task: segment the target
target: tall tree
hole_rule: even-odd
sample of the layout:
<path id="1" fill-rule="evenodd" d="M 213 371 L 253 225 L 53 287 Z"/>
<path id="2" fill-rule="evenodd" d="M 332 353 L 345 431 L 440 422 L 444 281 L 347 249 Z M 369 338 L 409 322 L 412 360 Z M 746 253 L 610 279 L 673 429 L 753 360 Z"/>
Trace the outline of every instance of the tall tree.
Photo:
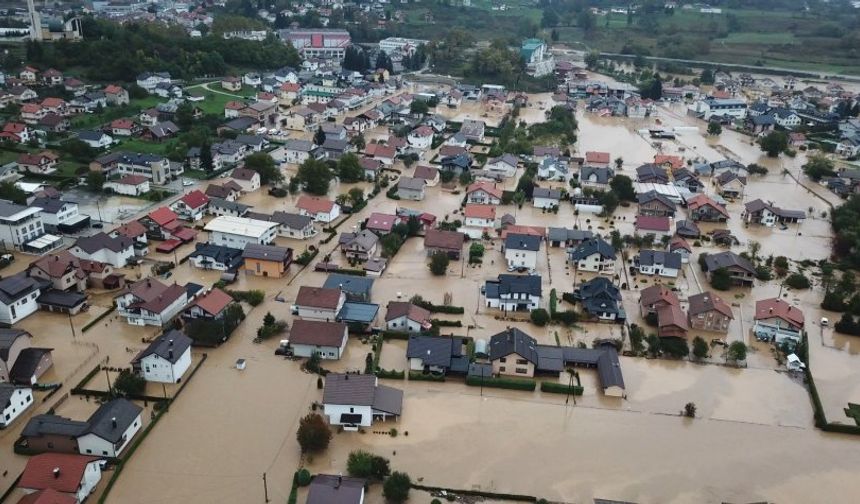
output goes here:
<path id="1" fill-rule="evenodd" d="M 213 157 L 211 151 L 211 147 L 207 141 L 200 148 L 200 167 L 207 173 L 211 173 L 214 168 L 214 164 Z"/>
<path id="2" fill-rule="evenodd" d="M 313 140 L 316 145 L 321 145 L 325 142 L 326 138 L 326 135 L 321 126 L 320 125 L 314 135 Z"/>

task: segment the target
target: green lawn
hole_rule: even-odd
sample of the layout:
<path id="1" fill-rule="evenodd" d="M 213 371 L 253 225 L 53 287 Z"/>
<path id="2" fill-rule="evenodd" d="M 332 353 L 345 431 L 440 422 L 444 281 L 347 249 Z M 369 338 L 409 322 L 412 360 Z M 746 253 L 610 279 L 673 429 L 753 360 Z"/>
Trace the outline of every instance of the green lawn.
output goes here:
<path id="1" fill-rule="evenodd" d="M 128 139 L 124 139 L 115 150 L 121 150 L 138 153 L 149 153 L 162 155 L 166 155 L 175 145 L 178 140 L 169 140 L 162 142 L 153 142 L 138 138 L 130 138 Z"/>
<path id="2" fill-rule="evenodd" d="M 760 32 L 742 32 L 740 33 L 732 33 L 727 37 L 723 39 L 716 39 L 715 43 L 738 44 L 793 44 L 799 42 L 793 33 L 779 32 L 766 33 Z"/>

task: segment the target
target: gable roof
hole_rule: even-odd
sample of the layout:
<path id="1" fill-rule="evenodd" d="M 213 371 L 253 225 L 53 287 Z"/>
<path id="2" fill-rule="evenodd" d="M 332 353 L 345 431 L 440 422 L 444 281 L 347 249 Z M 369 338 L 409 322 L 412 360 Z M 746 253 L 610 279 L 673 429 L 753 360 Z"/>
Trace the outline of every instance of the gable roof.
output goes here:
<path id="1" fill-rule="evenodd" d="M 726 251 L 714 254 L 708 254 L 705 258 L 706 267 L 708 272 L 714 271 L 721 268 L 725 268 L 736 267 L 742 269 L 751 274 L 755 274 L 755 269 L 751 262 L 743 257 L 730 251 Z"/>
<path id="2" fill-rule="evenodd" d="M 291 344 L 311 345 L 315 346 L 336 347 L 341 347 L 347 335 L 347 325 L 343 323 L 298 319 L 294 320 L 289 335 L 289 340 Z"/>
<path id="3" fill-rule="evenodd" d="M 408 302 L 393 301 L 388 304 L 387 311 L 385 318 L 386 322 L 393 320 L 400 317 L 406 316 L 408 320 L 416 322 L 420 324 L 429 324 L 431 317 L 431 311 Z"/>
<path id="4" fill-rule="evenodd" d="M 640 290 L 640 295 L 639 304 L 645 306 L 651 306 L 657 303 L 674 304 L 681 304 L 676 293 L 664 285 L 660 284 L 656 284 Z"/>
<path id="5" fill-rule="evenodd" d="M 296 204 L 297 208 L 301 209 L 313 214 L 320 213 L 327 213 L 331 212 L 335 204 L 336 203 L 326 198 L 313 196 L 301 196 Z"/>
<path id="6" fill-rule="evenodd" d="M 120 441 L 130 425 L 138 418 L 143 410 L 141 407 L 123 398 L 118 398 L 102 404 L 88 420 L 87 422 L 89 426 L 87 432 L 108 441 L 112 443 L 116 443 Z"/>
<path id="7" fill-rule="evenodd" d="M 305 286 L 301 286 L 297 295 L 295 305 L 327 309 L 336 309 L 340 301 L 341 291 L 339 288 L 325 288 Z"/>
<path id="8" fill-rule="evenodd" d="M 731 308 L 722 298 L 714 293 L 708 291 L 689 296 L 688 301 L 689 305 L 688 312 L 691 317 L 700 314 L 715 310 L 731 319 L 734 318 Z"/>
<path id="9" fill-rule="evenodd" d="M 483 191 L 492 196 L 496 198 L 501 199 L 503 192 L 503 190 L 494 186 L 495 185 L 485 182 L 474 182 L 467 188 L 466 193 L 467 195 L 477 191 Z"/>
<path id="10" fill-rule="evenodd" d="M 793 306 L 781 299 L 777 298 L 771 298 L 757 301 L 756 304 L 755 320 L 762 320 L 777 317 L 789 323 L 794 327 L 801 328 L 804 326 L 805 318 L 802 310 L 795 306 Z"/>
<path id="11" fill-rule="evenodd" d="M 426 231 L 424 239 L 424 248 L 438 248 L 461 251 L 465 238 L 464 234 L 456 231 L 450 231 L 434 229 L 430 229 Z"/>
<path id="12" fill-rule="evenodd" d="M 337 273 L 330 273 L 323 286 L 325 288 L 339 288 L 348 293 L 360 295 L 369 295 L 372 289 L 374 282 L 373 278 Z"/>
<path id="13" fill-rule="evenodd" d="M 292 255 L 292 249 L 273 245 L 264 245 L 250 242 L 245 245 L 242 255 L 243 258 L 248 259 L 271 261 L 283 263 L 289 259 Z"/>
<path id="14" fill-rule="evenodd" d="M 132 239 L 122 236 L 114 238 L 103 232 L 100 232 L 88 237 L 82 237 L 77 240 L 75 245 L 88 254 L 92 254 L 104 249 L 116 252 L 122 251 L 132 247 L 133 243 Z"/>
<path id="15" fill-rule="evenodd" d="M 656 231 L 667 232 L 670 230 L 670 218 L 666 216 L 653 216 L 637 215 L 635 219 L 635 229 L 640 230 Z"/>
<path id="16" fill-rule="evenodd" d="M 489 343 L 489 356 L 490 362 L 512 354 L 516 354 L 525 359 L 534 365 L 538 365 L 538 354 L 536 350 L 536 340 L 518 328 L 513 327 L 491 336 Z"/>
<path id="17" fill-rule="evenodd" d="M 468 204 L 465 208 L 463 213 L 465 217 L 469 218 L 488 219 L 495 219 L 496 209 L 495 207 L 490 205 Z"/>
<path id="18" fill-rule="evenodd" d="M 59 492 L 51 488 L 47 488 L 24 496 L 19 501 L 18 499 L 17 504 L 77 504 L 77 498 L 69 494 Z"/>
<path id="19" fill-rule="evenodd" d="M 138 362 L 144 358 L 152 355 L 156 355 L 165 360 L 175 364 L 192 345 L 192 340 L 182 332 L 176 329 L 172 329 L 154 339 L 147 348 L 140 352 L 132 361 L 132 363 Z"/>
<path id="20" fill-rule="evenodd" d="M 562 194 L 561 190 L 548 188 L 536 187 L 533 190 L 533 198 L 543 198 L 555 200 L 560 200 Z"/>
<path id="21" fill-rule="evenodd" d="M 682 256 L 676 253 L 657 250 L 641 250 L 638 257 L 639 265 L 650 266 L 657 264 L 661 264 L 669 268 L 681 270 L 682 265 Z"/>
<path id="22" fill-rule="evenodd" d="M 610 244 L 599 237 L 582 242 L 576 249 L 574 249 L 570 254 L 571 260 L 578 261 L 597 253 L 598 253 L 604 257 L 615 259 L 616 256 L 615 251 Z"/>
<path id="23" fill-rule="evenodd" d="M 219 314 L 231 304 L 235 302 L 232 296 L 217 287 L 213 287 L 211 290 L 198 297 L 191 306 L 198 306 L 207 313 L 214 316 Z"/>
<path id="24" fill-rule="evenodd" d="M 76 454 L 56 453 L 47 452 L 30 457 L 18 483 L 19 488 L 40 490 L 49 488 L 64 493 L 75 494 L 79 488 L 88 464 L 100 460 L 96 457 L 86 456 Z M 54 469 L 59 469 L 58 474 L 54 473 Z"/>
<path id="25" fill-rule="evenodd" d="M 724 207 L 706 195 L 701 193 L 687 200 L 687 205 L 690 210 L 694 211 L 702 207 L 708 206 L 716 210 L 728 219 L 729 215 Z"/>
<path id="26" fill-rule="evenodd" d="M 587 151 L 585 155 L 586 163 L 591 163 L 608 164 L 610 161 L 610 153 L 606 152 L 598 151 Z"/>
<path id="27" fill-rule="evenodd" d="M 532 251 L 540 251 L 541 236 L 531 235 L 508 233 L 504 243 L 505 249 Z"/>

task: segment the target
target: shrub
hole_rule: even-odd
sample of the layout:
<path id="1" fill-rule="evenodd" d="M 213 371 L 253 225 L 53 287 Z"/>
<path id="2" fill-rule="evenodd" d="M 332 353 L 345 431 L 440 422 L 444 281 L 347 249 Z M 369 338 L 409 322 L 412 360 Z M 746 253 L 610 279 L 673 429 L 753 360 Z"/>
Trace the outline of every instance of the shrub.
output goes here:
<path id="1" fill-rule="evenodd" d="M 465 311 L 463 307 L 444 305 L 437 305 L 425 300 L 419 295 L 415 295 L 410 300 L 411 303 L 426 309 L 432 313 L 457 314 L 464 314 Z"/>
<path id="2" fill-rule="evenodd" d="M 532 380 L 520 379 L 496 378 L 483 378 L 483 380 L 479 377 L 471 376 L 466 378 L 466 384 L 470 386 L 480 386 L 516 390 L 534 391 L 536 387 L 536 382 Z"/>
<path id="3" fill-rule="evenodd" d="M 661 351 L 671 357 L 678 358 L 683 358 L 688 356 L 690 352 L 688 344 L 686 340 L 682 338 L 663 338 L 660 344 Z"/>
<path id="4" fill-rule="evenodd" d="M 356 450 L 349 453 L 347 464 L 347 471 L 351 476 L 370 479 L 382 480 L 390 474 L 390 467 L 388 459 L 362 450 Z"/>
<path id="5" fill-rule="evenodd" d="M 707 357 L 709 349 L 707 342 L 702 338 L 700 336 L 696 336 L 693 341 L 692 354 L 698 359 L 702 359 Z"/>
<path id="6" fill-rule="evenodd" d="M 332 434 L 329 427 L 321 415 L 314 413 L 310 413 L 302 418 L 297 433 L 297 439 L 303 453 L 322 451 L 328 447 Z"/>
<path id="7" fill-rule="evenodd" d="M 383 495 L 387 501 L 394 503 L 401 503 L 407 501 L 409 497 L 409 492 L 411 488 L 411 480 L 408 474 L 400 472 L 393 472 L 385 481 L 383 487 Z"/>
<path id="8" fill-rule="evenodd" d="M 303 468 L 296 472 L 296 482 L 298 486 L 303 487 L 307 486 L 311 483 L 312 477 L 310 473 L 307 469 Z"/>
<path id="9" fill-rule="evenodd" d="M 731 289 L 732 281 L 729 271 L 725 268 L 719 268 L 711 273 L 711 285 L 714 289 L 724 291 Z"/>
<path id="10" fill-rule="evenodd" d="M 138 396 L 144 393 L 146 385 L 146 381 L 144 378 L 128 369 L 123 369 L 114 382 L 113 386 L 114 394 L 121 396 Z"/>
<path id="11" fill-rule="evenodd" d="M 582 395 L 584 391 L 583 387 L 576 385 L 571 386 L 567 384 L 543 381 L 539 389 L 543 392 L 561 394 L 568 394 L 569 392 L 575 395 Z"/>
<path id="12" fill-rule="evenodd" d="M 530 316 L 531 322 L 538 326 L 545 326 L 550 320 L 550 315 L 544 308 L 539 308 L 531 311 Z"/>
<path id="13" fill-rule="evenodd" d="M 691 402 L 689 402 L 685 405 L 684 410 L 684 416 L 688 417 L 689 418 L 695 418 L 697 409 L 695 403 Z"/>
<path id="14" fill-rule="evenodd" d="M 786 278 L 785 283 L 788 286 L 795 289 L 807 289 L 811 287 L 811 283 L 809 279 L 801 273 L 797 272 L 793 273 Z"/>
<path id="15" fill-rule="evenodd" d="M 727 359 L 737 361 L 742 361 L 746 359 L 747 351 L 747 347 L 745 343 L 741 341 L 733 341 L 729 346 L 727 352 Z"/>
<path id="16" fill-rule="evenodd" d="M 446 274 L 450 262 L 450 258 L 448 257 L 447 253 L 441 252 L 435 252 L 431 257 L 429 268 L 432 274 L 438 276 L 442 276 Z"/>
<path id="17" fill-rule="evenodd" d="M 570 326 L 576 324 L 579 319 L 579 314 L 572 310 L 567 310 L 565 311 L 557 312 L 552 316 L 552 320 L 559 322 L 566 326 Z"/>
<path id="18" fill-rule="evenodd" d="M 248 291 L 227 291 L 234 299 L 238 301 L 242 301 L 246 302 L 252 306 L 257 306 L 263 302 L 265 298 L 265 292 L 261 290 L 252 290 Z"/>

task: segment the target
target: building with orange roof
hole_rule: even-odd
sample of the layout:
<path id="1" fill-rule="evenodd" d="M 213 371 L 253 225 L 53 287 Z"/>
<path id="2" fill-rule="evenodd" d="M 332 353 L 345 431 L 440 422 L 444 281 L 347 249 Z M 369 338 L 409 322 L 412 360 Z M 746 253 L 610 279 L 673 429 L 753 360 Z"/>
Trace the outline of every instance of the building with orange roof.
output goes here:
<path id="1" fill-rule="evenodd" d="M 51 490 L 75 498 L 76 502 L 83 502 L 90 494 L 101 479 L 100 459 L 96 457 L 73 454 L 55 453 L 44 453 L 30 457 L 18 483 L 18 488 L 29 494 L 40 491 Z"/>

